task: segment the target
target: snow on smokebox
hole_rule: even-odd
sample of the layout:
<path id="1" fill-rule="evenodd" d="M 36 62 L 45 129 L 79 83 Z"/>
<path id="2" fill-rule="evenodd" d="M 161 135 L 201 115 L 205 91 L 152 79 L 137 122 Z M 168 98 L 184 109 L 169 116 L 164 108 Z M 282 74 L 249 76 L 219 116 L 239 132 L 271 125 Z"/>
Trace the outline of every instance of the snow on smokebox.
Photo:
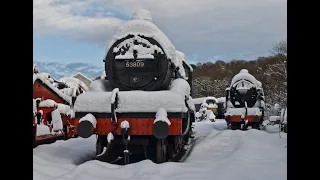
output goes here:
<path id="1" fill-rule="evenodd" d="M 167 111 L 163 108 L 159 108 L 157 112 L 155 117 L 157 118 L 154 120 L 154 124 L 155 123 L 159 121 L 162 121 L 168 123 L 166 124 L 171 125 L 171 123 L 167 116 Z"/>
<path id="2" fill-rule="evenodd" d="M 133 14 L 132 20 L 130 20 L 124 23 L 117 29 L 115 34 L 109 44 L 106 50 L 106 53 L 108 53 L 115 42 L 118 40 L 128 36 L 129 35 L 141 35 L 147 37 L 154 38 L 160 45 L 163 49 L 168 59 L 172 60 L 173 62 L 175 59 L 176 51 L 174 46 L 169 39 L 156 25 L 152 23 L 152 17 L 150 11 L 144 9 L 140 9 Z"/>
<path id="3" fill-rule="evenodd" d="M 152 17 L 150 11 L 145 9 L 141 9 L 135 12 L 134 13 L 132 17 L 132 20 L 139 20 L 137 19 L 146 20 L 152 22 Z"/>
<path id="4" fill-rule="evenodd" d="M 163 54 L 163 50 L 169 60 L 177 67 L 179 72 L 184 79 L 187 79 L 183 65 L 184 60 L 186 63 L 185 56 L 182 52 L 176 50 L 174 46 L 167 36 L 152 22 L 152 17 L 150 11 L 144 9 L 140 9 L 133 14 L 132 19 L 126 22 L 119 27 L 116 32 L 109 44 L 106 50 L 106 56 L 110 50 L 111 50 L 115 53 L 116 52 L 121 51 L 122 47 L 129 48 L 129 50 L 124 54 L 121 53 L 114 58 L 119 59 L 127 59 L 133 58 L 133 50 L 137 50 L 137 58 L 154 58 L 152 54 L 154 52 Z M 111 48 L 117 40 L 127 37 L 129 35 L 134 35 L 134 37 L 125 40 L 112 49 Z M 152 44 L 148 41 L 140 36 L 152 38 L 160 44 L 161 48 L 157 46 Z M 144 47 L 141 45 L 133 45 L 134 40 L 140 42 L 148 46 Z M 193 71 L 192 66 L 188 65 L 191 71 Z"/>
<path id="5" fill-rule="evenodd" d="M 259 84 L 255 77 L 250 74 L 249 73 L 247 69 L 242 69 L 239 73 L 235 75 L 232 79 L 231 85 L 234 86 L 235 83 L 240 80 L 244 80 L 243 79 L 251 81 L 252 83 L 258 87 L 262 84 Z"/>
<path id="6" fill-rule="evenodd" d="M 115 57 L 115 59 L 131 59 L 135 58 L 134 55 L 134 51 L 137 51 L 137 57 L 135 57 L 139 59 L 146 58 L 152 59 L 154 58 L 153 53 L 157 53 L 164 54 L 161 48 L 156 45 L 151 44 L 148 40 L 142 38 L 137 35 L 133 35 L 135 36 L 132 38 L 127 39 L 123 41 L 115 47 L 113 48 L 113 52 L 117 54 L 120 50 L 120 54 Z M 124 53 L 126 54 L 122 54 L 125 50 L 123 49 L 128 48 L 130 48 Z M 135 45 L 134 43 L 135 41 L 142 44 Z"/>
<path id="7" fill-rule="evenodd" d="M 86 115 L 79 120 L 79 123 L 83 121 L 87 121 L 91 122 L 91 123 L 95 129 L 96 127 L 97 122 L 95 117 L 91 114 L 90 113 Z"/>

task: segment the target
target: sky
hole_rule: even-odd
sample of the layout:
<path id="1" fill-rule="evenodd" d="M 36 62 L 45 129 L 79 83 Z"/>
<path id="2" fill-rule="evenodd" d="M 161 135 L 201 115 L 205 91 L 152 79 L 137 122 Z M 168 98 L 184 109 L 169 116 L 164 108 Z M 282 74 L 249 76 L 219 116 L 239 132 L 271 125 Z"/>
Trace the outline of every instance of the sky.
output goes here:
<path id="1" fill-rule="evenodd" d="M 133 13 L 137 10 L 143 8 L 151 11 L 153 21 L 169 38 L 178 50 L 184 52 L 189 63 L 203 62 L 220 60 L 229 61 L 234 59 L 253 60 L 261 56 L 268 56 L 272 45 L 287 38 L 287 0 L 165 0 L 33 0 L 33 56 L 35 62 L 80 63 L 84 63 L 103 67 L 103 61 L 106 46 L 112 37 L 116 29 L 124 22 L 130 20 Z"/>

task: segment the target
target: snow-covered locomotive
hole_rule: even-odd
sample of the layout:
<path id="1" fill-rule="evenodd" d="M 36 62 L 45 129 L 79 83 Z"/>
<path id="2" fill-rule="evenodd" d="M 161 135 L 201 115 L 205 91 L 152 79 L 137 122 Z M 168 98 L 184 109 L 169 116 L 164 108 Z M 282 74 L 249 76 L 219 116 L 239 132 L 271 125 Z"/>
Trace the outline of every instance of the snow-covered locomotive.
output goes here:
<path id="1" fill-rule="evenodd" d="M 159 163 L 175 159 L 183 153 L 185 147 L 192 138 L 192 122 L 194 122 L 194 105 L 191 101 L 191 79 L 192 68 L 184 61 L 184 54 L 176 49 L 167 37 L 157 26 L 153 24 L 151 15 L 148 10 L 140 10 L 135 12 L 131 20 L 121 25 L 116 32 L 107 49 L 104 61 L 105 65 L 106 78 L 93 81 L 90 86 L 89 91 L 80 95 L 75 99 L 73 105 L 76 134 L 84 138 L 90 137 L 94 132 L 98 135 L 96 150 L 97 159 L 109 162 L 113 161 L 119 156 L 124 158 L 124 164 L 129 163 L 129 154 L 144 154 L 147 158 Z"/>
<path id="2" fill-rule="evenodd" d="M 249 125 L 253 128 L 259 129 L 259 127 L 263 121 L 265 104 L 264 101 L 264 94 L 261 82 L 259 81 L 253 76 L 245 69 L 243 69 L 233 77 L 230 87 L 226 89 L 226 105 L 225 103 L 226 108 L 225 119 L 231 127 L 231 129 L 246 129 Z"/>

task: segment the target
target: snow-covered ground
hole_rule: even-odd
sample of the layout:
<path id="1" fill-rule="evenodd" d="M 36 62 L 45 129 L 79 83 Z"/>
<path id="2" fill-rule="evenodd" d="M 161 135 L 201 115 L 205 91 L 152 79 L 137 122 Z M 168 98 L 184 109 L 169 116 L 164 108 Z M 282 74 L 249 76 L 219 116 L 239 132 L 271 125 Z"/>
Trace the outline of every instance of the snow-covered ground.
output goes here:
<path id="1" fill-rule="evenodd" d="M 214 179 L 241 180 L 282 180 L 287 179 L 287 151 L 286 147 L 287 141 L 287 134 L 281 132 L 281 137 L 276 133 L 270 133 L 253 129 L 246 131 L 234 130 L 217 130 L 220 129 L 226 129 L 222 120 L 214 123 L 210 122 L 199 122 L 195 124 L 196 137 L 199 137 L 189 157 L 182 163 L 175 163 L 171 162 L 160 164 L 155 164 L 149 160 L 145 160 L 140 162 L 123 166 L 110 164 L 88 159 L 92 158 L 95 152 L 95 135 L 87 139 L 78 138 L 65 141 L 58 141 L 52 144 L 39 146 L 33 150 L 33 168 L 35 180 L 57 179 L 92 180 L 124 179 L 137 180 L 159 180 L 164 179 L 168 180 L 195 179 L 209 180 Z"/>

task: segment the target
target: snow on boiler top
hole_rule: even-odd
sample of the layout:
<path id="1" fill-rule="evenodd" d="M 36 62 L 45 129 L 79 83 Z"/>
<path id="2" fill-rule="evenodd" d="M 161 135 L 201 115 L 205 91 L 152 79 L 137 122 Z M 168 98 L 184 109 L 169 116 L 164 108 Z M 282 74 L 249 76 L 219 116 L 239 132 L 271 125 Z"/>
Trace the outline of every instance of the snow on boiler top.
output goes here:
<path id="1" fill-rule="evenodd" d="M 243 79 L 251 81 L 253 84 L 259 87 L 260 83 L 259 85 L 255 77 L 250 74 L 249 73 L 247 69 L 242 69 L 239 73 L 234 76 L 231 83 L 231 86 L 235 84 L 234 83 L 238 81 L 239 80 Z"/>
<path id="2" fill-rule="evenodd" d="M 129 35 L 142 35 L 148 37 L 154 38 L 162 47 L 167 56 L 171 61 L 175 61 L 175 59 L 176 51 L 174 46 L 169 39 L 156 25 L 152 23 L 152 19 L 151 14 L 148 10 L 142 9 L 140 9 L 133 14 L 132 20 L 130 20 L 121 25 L 117 30 L 115 34 L 109 44 L 106 50 L 106 54 L 107 54 L 112 46 L 116 41 Z"/>

